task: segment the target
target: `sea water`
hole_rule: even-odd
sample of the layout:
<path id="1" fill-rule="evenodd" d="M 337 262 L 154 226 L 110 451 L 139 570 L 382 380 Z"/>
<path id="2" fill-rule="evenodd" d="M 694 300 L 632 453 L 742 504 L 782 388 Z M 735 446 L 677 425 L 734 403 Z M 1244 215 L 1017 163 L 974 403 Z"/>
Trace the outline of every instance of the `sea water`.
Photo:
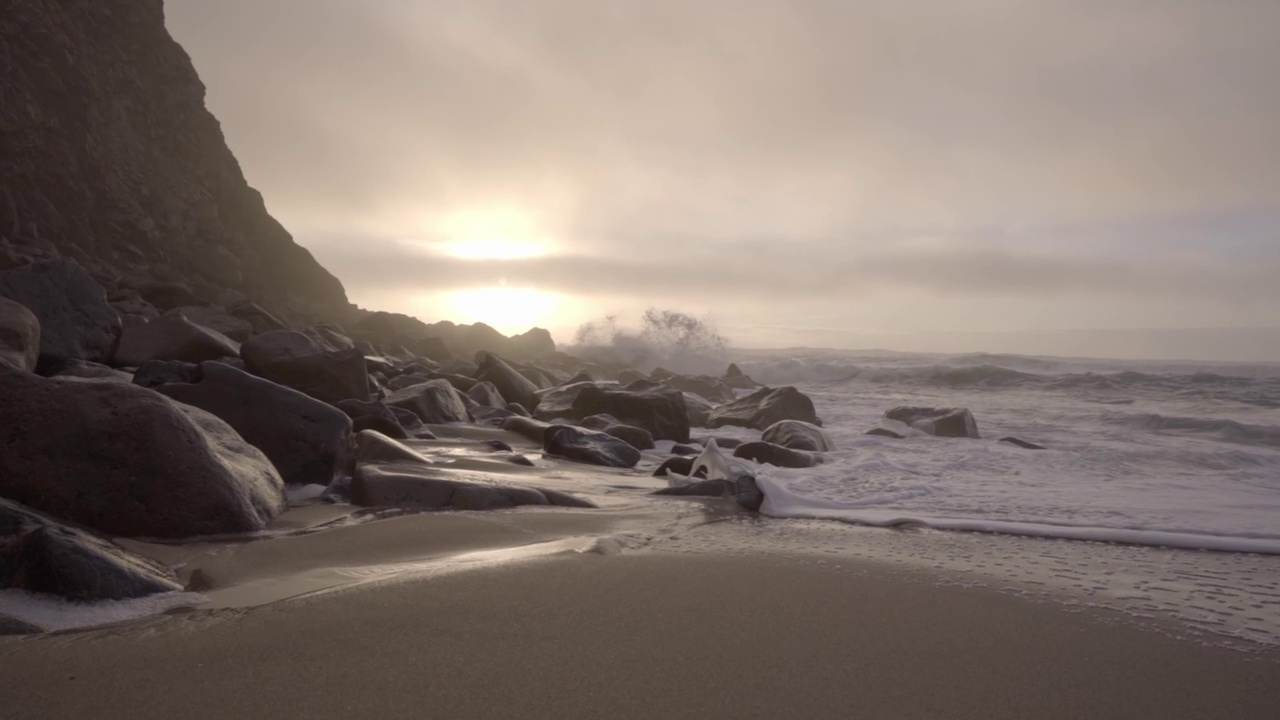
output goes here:
<path id="1" fill-rule="evenodd" d="M 912 354 L 812 352 L 762 354 L 740 364 L 748 374 L 769 385 L 793 384 L 810 396 L 835 446 L 821 466 L 805 469 L 757 468 L 766 499 L 762 513 L 779 518 L 826 518 L 873 526 L 914 523 L 935 528 L 1224 551 L 1280 554 L 1280 364 L 1151 363 L 990 355 L 937 356 Z M 909 430 L 903 440 L 863 434 L 881 423 L 884 411 L 899 405 L 970 408 L 983 438 L 937 438 Z M 1011 435 L 1047 448 L 1031 451 L 998 440 Z M 729 431 L 754 440 L 757 431 Z"/>

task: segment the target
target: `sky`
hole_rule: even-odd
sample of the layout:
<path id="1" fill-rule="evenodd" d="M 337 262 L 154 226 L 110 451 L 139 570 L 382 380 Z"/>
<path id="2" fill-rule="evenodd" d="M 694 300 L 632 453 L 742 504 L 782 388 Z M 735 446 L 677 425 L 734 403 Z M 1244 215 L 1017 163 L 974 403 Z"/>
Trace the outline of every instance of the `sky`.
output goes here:
<path id="1" fill-rule="evenodd" d="M 1280 361 L 1280 12 L 1273 0 L 490 0 L 165 0 L 168 29 L 191 55 L 232 150 L 276 217 L 342 281 L 354 303 L 434 320 L 483 321 L 509 334 L 540 325 L 566 343 L 580 324 L 604 316 L 635 317 L 647 307 L 676 310 L 707 320 L 740 347 L 872 347 L 903 350 Z"/>

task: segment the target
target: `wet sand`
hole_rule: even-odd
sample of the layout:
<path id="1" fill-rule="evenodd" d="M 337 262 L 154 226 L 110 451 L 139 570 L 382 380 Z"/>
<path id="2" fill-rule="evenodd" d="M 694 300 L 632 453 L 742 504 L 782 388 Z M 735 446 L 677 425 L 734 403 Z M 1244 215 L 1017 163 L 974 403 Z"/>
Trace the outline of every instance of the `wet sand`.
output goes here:
<path id="1" fill-rule="evenodd" d="M 196 611 L 108 629 L 25 638 L 0 638 L 0 716 L 7 718 L 338 718 L 342 717 L 555 718 L 1264 718 L 1280 707 L 1280 657 L 1275 652 L 1254 654 L 1182 641 L 1097 612 L 1080 612 L 987 590 L 910 581 L 874 562 L 842 562 L 839 569 L 810 558 L 762 554 L 679 554 L 653 551 L 620 554 L 574 553 L 323 594 L 244 610 Z"/>

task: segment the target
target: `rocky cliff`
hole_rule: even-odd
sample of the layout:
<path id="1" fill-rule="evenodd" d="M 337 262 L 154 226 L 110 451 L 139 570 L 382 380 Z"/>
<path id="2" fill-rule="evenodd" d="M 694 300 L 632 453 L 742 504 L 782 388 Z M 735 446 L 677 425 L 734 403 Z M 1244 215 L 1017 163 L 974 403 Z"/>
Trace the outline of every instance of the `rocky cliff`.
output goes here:
<path id="1" fill-rule="evenodd" d="M 322 319 L 343 323 L 353 311 L 340 284 L 266 212 L 262 196 L 248 185 L 222 134 L 219 123 L 204 106 L 205 89 L 186 53 L 165 30 L 163 0 L 0 0 L 0 269 L 59 255 L 79 261 L 110 291 L 153 283 L 181 283 L 204 302 L 231 305 L 249 298 L 279 317 L 300 324 Z"/>

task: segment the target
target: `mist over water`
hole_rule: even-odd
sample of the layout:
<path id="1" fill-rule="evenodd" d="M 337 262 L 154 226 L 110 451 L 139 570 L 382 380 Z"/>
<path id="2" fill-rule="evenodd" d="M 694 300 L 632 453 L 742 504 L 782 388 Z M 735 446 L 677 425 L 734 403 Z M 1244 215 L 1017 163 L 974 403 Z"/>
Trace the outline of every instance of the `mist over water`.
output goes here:
<path id="1" fill-rule="evenodd" d="M 598 363 L 630 367 L 647 373 L 658 367 L 685 374 L 721 375 L 729 362 L 729 343 L 718 330 L 712 318 L 698 318 L 684 312 L 649 308 L 638 319 L 630 320 L 611 315 L 581 325 L 568 352 Z"/>

